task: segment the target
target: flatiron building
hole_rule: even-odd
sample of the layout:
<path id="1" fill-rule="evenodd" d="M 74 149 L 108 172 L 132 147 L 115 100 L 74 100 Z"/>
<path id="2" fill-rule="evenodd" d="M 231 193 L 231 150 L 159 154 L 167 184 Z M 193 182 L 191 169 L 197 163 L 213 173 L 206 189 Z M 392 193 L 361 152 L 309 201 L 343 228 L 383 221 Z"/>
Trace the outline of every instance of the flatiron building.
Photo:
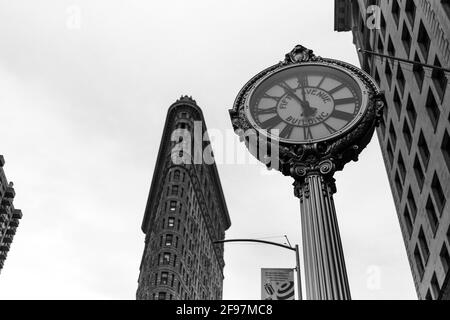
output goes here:
<path id="1" fill-rule="evenodd" d="M 202 139 L 204 133 L 207 132 L 204 118 L 201 110 L 192 98 L 184 96 L 169 108 L 148 198 L 142 225 L 142 230 L 146 236 L 138 282 L 137 299 L 142 300 L 218 300 L 222 299 L 224 259 L 224 244 L 216 245 L 213 241 L 224 240 L 226 231 L 231 224 L 218 173 L 215 163 L 197 157 L 195 162 L 195 153 L 200 154 L 209 147 L 208 139 Z M 182 161 L 173 161 L 173 155 Z M 180 149 L 180 145 L 186 146 Z M 201 131 L 200 136 L 197 131 Z"/>

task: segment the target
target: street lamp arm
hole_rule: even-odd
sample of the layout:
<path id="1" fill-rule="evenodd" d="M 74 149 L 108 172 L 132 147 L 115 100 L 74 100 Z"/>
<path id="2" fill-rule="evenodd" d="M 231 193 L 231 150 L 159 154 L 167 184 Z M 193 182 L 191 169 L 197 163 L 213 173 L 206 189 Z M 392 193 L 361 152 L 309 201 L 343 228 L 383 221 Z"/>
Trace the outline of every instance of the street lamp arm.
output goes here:
<path id="1" fill-rule="evenodd" d="M 231 240 L 226 240 L 214 241 L 214 244 L 219 244 L 235 242 L 240 242 L 257 243 L 270 245 L 279 247 L 293 251 L 296 253 L 296 268 L 297 278 L 298 294 L 299 300 L 303 300 L 303 297 L 301 283 L 300 261 L 299 254 L 299 247 L 297 244 L 294 249 L 293 247 L 273 242 L 261 240 L 249 239 L 229 239 Z"/>
<path id="2" fill-rule="evenodd" d="M 232 239 L 228 240 L 225 240 L 215 241 L 214 244 L 228 243 L 235 242 L 245 242 L 258 243 L 276 246 L 293 251 L 296 251 L 296 249 L 292 247 L 277 243 L 268 241 L 251 239 Z"/>

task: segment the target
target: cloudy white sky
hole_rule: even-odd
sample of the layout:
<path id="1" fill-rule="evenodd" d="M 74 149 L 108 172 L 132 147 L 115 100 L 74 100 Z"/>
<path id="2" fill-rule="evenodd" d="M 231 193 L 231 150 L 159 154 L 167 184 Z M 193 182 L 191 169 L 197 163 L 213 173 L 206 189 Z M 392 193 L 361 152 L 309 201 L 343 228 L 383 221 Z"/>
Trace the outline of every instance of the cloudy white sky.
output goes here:
<path id="1" fill-rule="evenodd" d="M 279 1 L 233 0 L 221 1 L 67 0 L 0 0 L 0 153 L 6 157 L 6 176 L 16 184 L 15 206 L 23 210 L 24 216 L 0 278 L 0 299 L 134 299 L 144 238 L 140 228 L 167 109 L 181 94 L 192 95 L 203 109 L 208 127 L 220 130 L 230 129 L 228 112 L 241 86 L 256 73 L 280 60 L 298 42 L 314 49 L 320 55 L 358 64 L 351 35 L 333 32 L 333 1 L 283 0 Z M 335 198 L 353 299 L 416 299 L 413 283 L 378 143 L 375 138 L 358 163 L 350 164 L 344 172 L 337 175 L 338 193 Z M 290 179 L 277 175 L 267 175 L 260 165 L 220 165 L 219 170 L 233 225 L 227 234 L 228 238 L 263 238 L 283 242 L 282 235 L 287 235 L 292 243 L 300 243 L 300 218 L 298 201 L 294 198 Z M 260 299 L 260 267 L 294 267 L 295 259 L 291 252 L 269 247 L 230 244 L 226 246 L 224 299 Z M 244 145 L 238 151 L 245 154 Z"/>

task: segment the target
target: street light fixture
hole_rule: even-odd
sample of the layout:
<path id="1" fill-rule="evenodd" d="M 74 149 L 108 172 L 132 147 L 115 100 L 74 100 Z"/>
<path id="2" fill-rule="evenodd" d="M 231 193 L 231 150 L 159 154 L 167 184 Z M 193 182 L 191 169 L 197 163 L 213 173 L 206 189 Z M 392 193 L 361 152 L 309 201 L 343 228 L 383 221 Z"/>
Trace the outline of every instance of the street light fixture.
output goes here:
<path id="1" fill-rule="evenodd" d="M 298 298 L 299 300 L 303 300 L 302 295 L 301 274 L 300 269 L 300 263 L 299 246 L 295 244 L 295 247 L 285 245 L 273 242 L 261 240 L 251 239 L 229 239 L 231 240 L 227 240 L 215 241 L 214 244 L 219 244 L 237 242 L 257 243 L 275 246 L 279 247 L 293 251 L 295 251 L 296 257 L 296 266 L 297 280 L 298 294 Z"/>

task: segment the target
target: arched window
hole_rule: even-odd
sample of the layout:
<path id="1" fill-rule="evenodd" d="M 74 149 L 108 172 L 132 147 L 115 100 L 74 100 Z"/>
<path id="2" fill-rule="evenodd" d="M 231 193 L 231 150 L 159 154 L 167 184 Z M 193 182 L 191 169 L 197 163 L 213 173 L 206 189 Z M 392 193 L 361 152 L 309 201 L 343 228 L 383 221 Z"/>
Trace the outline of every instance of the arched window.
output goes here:
<path id="1" fill-rule="evenodd" d="M 173 235 L 170 234 L 166 235 L 165 247 L 166 246 L 172 246 L 173 242 Z"/>
<path id="2" fill-rule="evenodd" d="M 173 180 L 177 182 L 180 180 L 180 170 L 176 170 L 175 172 L 174 170 Z"/>

